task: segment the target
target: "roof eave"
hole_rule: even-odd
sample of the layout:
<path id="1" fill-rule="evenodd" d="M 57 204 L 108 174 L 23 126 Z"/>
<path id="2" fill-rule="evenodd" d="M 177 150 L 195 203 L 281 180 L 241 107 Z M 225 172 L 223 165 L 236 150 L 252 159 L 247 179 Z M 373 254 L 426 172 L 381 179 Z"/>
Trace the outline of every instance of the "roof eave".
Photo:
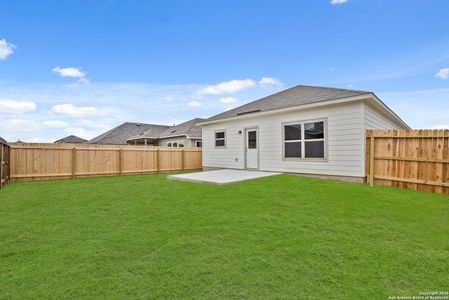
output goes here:
<path id="1" fill-rule="evenodd" d="M 162 139 L 173 138 L 185 136 L 188 139 L 199 139 L 197 138 L 201 139 L 201 137 L 193 136 L 186 134 L 178 134 L 178 135 L 162 136 L 159 137 L 159 139 Z"/>
<path id="2" fill-rule="evenodd" d="M 132 138 L 128 138 L 126 141 L 126 142 L 131 141 L 143 139 L 152 139 L 156 140 L 159 138 L 157 137 L 130 137 Z"/>
<path id="3" fill-rule="evenodd" d="M 329 105 L 365 100 L 370 99 L 374 101 L 392 116 L 398 123 L 402 124 L 406 128 L 410 129 L 410 127 L 395 113 L 372 92 L 366 92 L 368 93 L 355 96 L 341 98 L 313 103 L 283 108 L 259 112 L 250 114 L 231 117 L 197 123 L 197 125 L 201 126 L 236 120 L 241 120 L 251 118 L 255 116 L 262 116 L 287 112 L 298 110 L 302 110 L 312 108 Z"/>
<path id="4" fill-rule="evenodd" d="M 360 95 L 329 100 L 313 103 L 294 106 L 264 111 L 248 114 L 241 115 L 232 117 L 218 119 L 204 122 L 196 123 L 200 126 L 212 124 L 234 120 L 239 120 L 251 118 L 255 116 L 262 116 L 292 111 L 312 108 L 327 105 L 336 104 L 354 101 L 358 101 L 366 99 L 370 95 L 374 95 L 370 92 L 365 94 Z"/>

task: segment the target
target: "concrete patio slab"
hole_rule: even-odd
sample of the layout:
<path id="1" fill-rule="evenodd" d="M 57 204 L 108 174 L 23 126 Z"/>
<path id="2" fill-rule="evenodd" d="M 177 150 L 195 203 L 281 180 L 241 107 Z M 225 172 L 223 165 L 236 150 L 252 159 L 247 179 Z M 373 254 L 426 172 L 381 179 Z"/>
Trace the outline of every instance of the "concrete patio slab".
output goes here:
<path id="1" fill-rule="evenodd" d="M 197 172 L 185 174 L 171 175 L 167 176 L 168 180 L 169 179 L 194 182 L 203 183 L 207 183 L 219 185 L 223 185 L 235 183 L 250 180 L 278 175 L 281 173 L 268 172 L 256 171 L 243 170 L 223 169 L 221 170 L 207 171 L 201 172 Z"/>

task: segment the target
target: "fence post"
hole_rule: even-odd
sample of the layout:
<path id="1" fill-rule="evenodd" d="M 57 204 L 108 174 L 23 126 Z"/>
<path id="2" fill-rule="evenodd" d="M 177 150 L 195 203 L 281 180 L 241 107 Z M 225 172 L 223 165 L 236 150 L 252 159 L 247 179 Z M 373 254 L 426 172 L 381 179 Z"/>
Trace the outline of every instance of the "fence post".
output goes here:
<path id="1" fill-rule="evenodd" d="M 74 179 L 76 175 L 76 147 L 73 147 L 72 150 L 72 179 Z"/>
<path id="2" fill-rule="evenodd" d="M 185 163 L 184 158 L 185 160 L 184 155 L 184 149 L 182 149 L 181 152 L 182 158 L 181 156 L 182 160 L 181 162 L 182 164 L 181 168 L 183 172 L 185 168 Z"/>
<path id="3" fill-rule="evenodd" d="M 375 139 L 373 131 L 372 134 L 370 138 L 370 167 L 369 182 L 372 187 L 374 184 L 374 164 L 375 146 Z"/>
<path id="4" fill-rule="evenodd" d="M 160 172 L 160 147 L 158 147 L 156 151 L 156 172 Z"/>
<path id="5" fill-rule="evenodd" d="M 123 151 L 121 147 L 119 150 L 119 175 L 122 176 L 123 170 Z"/>
<path id="6" fill-rule="evenodd" d="M 8 183 L 10 182 L 11 174 L 11 166 L 10 162 L 11 158 L 11 148 L 8 144 L 6 147 L 6 183 Z"/>
<path id="7" fill-rule="evenodd" d="M 2 144 L 0 144 L 1 148 L 0 153 L 0 191 L 2 188 L 4 183 L 6 183 L 6 175 L 4 179 L 4 176 L 3 172 L 4 166 L 3 168 L 4 162 L 4 145 Z"/>

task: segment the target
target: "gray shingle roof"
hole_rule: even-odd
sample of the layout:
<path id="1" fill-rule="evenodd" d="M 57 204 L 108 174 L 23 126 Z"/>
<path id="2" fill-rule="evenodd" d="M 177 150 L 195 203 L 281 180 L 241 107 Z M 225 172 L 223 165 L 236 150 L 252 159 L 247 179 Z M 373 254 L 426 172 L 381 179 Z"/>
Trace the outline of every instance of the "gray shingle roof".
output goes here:
<path id="1" fill-rule="evenodd" d="M 294 87 L 243 105 L 208 118 L 206 121 L 212 121 L 234 117 L 245 114 L 254 113 L 273 110 L 321 102 L 361 95 L 368 94 L 372 92 L 332 88 L 300 85 Z"/>
<path id="2" fill-rule="evenodd" d="M 205 120 L 206 119 L 196 118 L 191 120 L 190 120 L 180 124 L 166 128 L 162 131 L 155 131 L 154 129 L 150 129 L 140 134 L 128 138 L 128 140 L 142 139 L 147 138 L 165 138 L 177 136 L 184 135 L 195 138 L 201 138 L 202 133 L 201 132 L 201 127 L 195 125 Z"/>
<path id="3" fill-rule="evenodd" d="M 7 144 L 7 141 L 5 140 L 1 137 L 0 138 L 0 144 Z"/>
<path id="4" fill-rule="evenodd" d="M 83 143 L 88 141 L 85 139 L 83 139 L 74 135 L 70 135 L 68 136 L 63 138 L 56 141 L 54 142 L 57 143 Z"/>
<path id="5" fill-rule="evenodd" d="M 95 144 L 126 144 L 126 141 L 131 137 L 141 134 L 146 131 L 151 130 L 158 136 L 161 132 L 165 131 L 169 126 L 164 125 L 160 125 L 139 123 L 134 123 L 126 122 L 124 123 L 89 141 L 88 143 Z"/>
<path id="6" fill-rule="evenodd" d="M 171 137 L 175 136 L 184 135 L 191 137 L 195 137 L 200 138 L 202 137 L 202 132 L 201 127 L 196 125 L 196 124 L 200 122 L 205 121 L 205 119 L 200 118 L 197 118 L 193 119 L 175 126 L 171 127 L 165 131 L 160 134 L 160 138 Z"/>

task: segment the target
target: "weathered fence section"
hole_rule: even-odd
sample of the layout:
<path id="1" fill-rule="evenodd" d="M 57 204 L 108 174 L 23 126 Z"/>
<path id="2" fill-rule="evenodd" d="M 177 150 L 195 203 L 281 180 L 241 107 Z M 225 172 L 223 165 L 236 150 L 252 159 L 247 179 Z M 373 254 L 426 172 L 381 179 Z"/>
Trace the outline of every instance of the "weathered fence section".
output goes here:
<path id="1" fill-rule="evenodd" d="M 12 182 L 72 178 L 98 176 L 109 176 L 152 173 L 157 172 L 202 169 L 202 153 L 201 148 L 164 148 L 148 146 L 114 145 L 70 144 L 36 144 L 12 143 L 10 156 L 11 174 L 10 178 Z"/>
<path id="2" fill-rule="evenodd" d="M 376 131 L 368 130 L 366 144 L 366 167 L 367 181 L 372 185 L 377 184 L 394 186 L 409 189 L 426 191 L 443 194 L 449 194 L 449 130 L 398 130 Z"/>
<path id="3" fill-rule="evenodd" d="M 1 189 L 9 182 L 10 174 L 10 162 L 9 164 L 10 150 L 8 144 L 1 137 L 0 139 L 0 189 Z"/>

